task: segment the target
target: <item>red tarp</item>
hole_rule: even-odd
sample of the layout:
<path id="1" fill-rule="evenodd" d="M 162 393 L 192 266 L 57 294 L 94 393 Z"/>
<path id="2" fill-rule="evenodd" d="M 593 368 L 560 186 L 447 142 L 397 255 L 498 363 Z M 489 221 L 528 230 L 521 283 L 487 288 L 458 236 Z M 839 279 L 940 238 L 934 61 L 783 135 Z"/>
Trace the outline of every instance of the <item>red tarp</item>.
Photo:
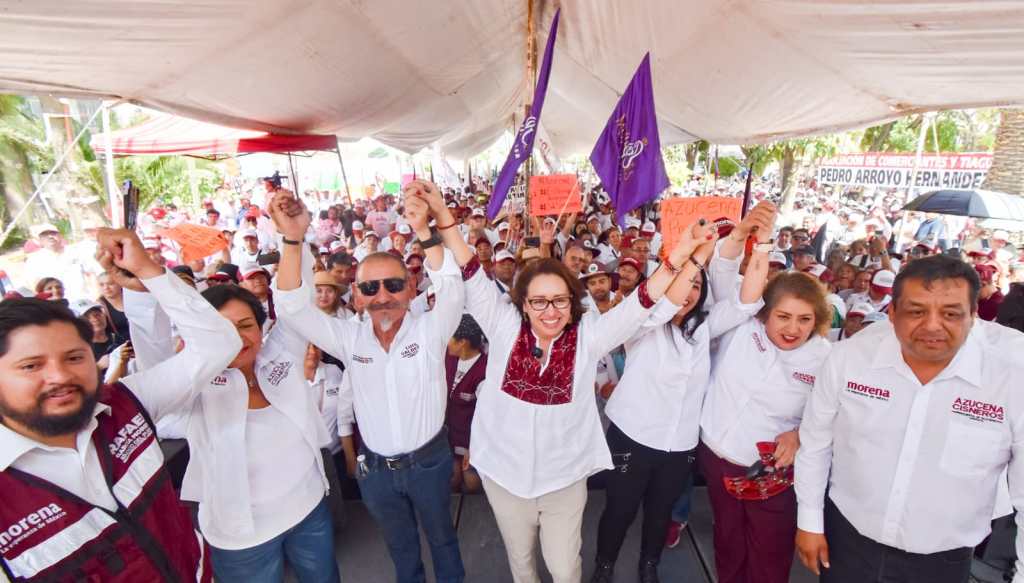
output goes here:
<path id="1" fill-rule="evenodd" d="M 277 135 L 262 131 L 231 128 L 169 115 L 161 115 L 138 126 L 111 132 L 110 136 L 113 155 L 167 155 L 178 154 L 202 156 L 226 156 L 238 154 L 261 152 L 280 153 L 300 151 L 325 150 L 333 151 L 338 145 L 334 135 Z M 106 153 L 106 139 L 104 133 L 92 136 L 91 145 L 97 154 Z"/>

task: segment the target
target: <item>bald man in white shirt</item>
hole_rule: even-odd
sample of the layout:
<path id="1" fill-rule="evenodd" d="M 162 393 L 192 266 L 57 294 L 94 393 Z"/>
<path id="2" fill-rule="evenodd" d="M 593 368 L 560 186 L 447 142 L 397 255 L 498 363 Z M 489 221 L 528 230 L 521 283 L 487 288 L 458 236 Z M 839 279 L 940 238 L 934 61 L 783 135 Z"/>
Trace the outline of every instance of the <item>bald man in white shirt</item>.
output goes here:
<path id="1" fill-rule="evenodd" d="M 1011 497 L 1018 512 L 1017 556 L 1024 556 L 1021 505 L 1024 500 L 1024 394 L 1018 388 L 1023 372 L 1024 334 L 976 319 L 979 278 L 970 265 L 944 255 L 912 261 L 896 278 L 890 312 L 891 324 L 879 323 L 847 341 L 836 344 L 816 382 L 804 414 L 800 432 L 801 447 L 796 458 L 796 492 L 799 502 L 797 548 L 800 559 L 826 583 L 967 583 L 974 549 L 989 533 L 1000 477 L 1007 469 Z M 1024 582 L 1020 561 L 1014 583 Z"/>

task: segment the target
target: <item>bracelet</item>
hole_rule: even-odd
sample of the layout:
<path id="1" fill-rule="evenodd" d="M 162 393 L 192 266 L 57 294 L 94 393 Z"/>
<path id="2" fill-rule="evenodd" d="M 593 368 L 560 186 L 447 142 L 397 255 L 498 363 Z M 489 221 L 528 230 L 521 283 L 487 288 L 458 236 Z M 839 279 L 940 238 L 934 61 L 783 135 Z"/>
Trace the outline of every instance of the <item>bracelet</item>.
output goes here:
<path id="1" fill-rule="evenodd" d="M 677 275 L 682 272 L 682 268 L 676 268 L 667 258 L 662 261 L 662 265 L 666 267 L 673 275 Z"/>
<path id="2" fill-rule="evenodd" d="M 301 241 L 291 240 L 287 238 L 283 237 L 282 238 L 282 242 L 287 245 L 301 245 Z"/>
<path id="3" fill-rule="evenodd" d="M 699 270 L 703 272 L 705 269 L 705 265 L 704 265 L 699 262 L 691 255 L 689 258 L 690 262 L 692 262 Z"/>
<path id="4" fill-rule="evenodd" d="M 448 229 L 456 225 L 457 223 L 458 222 L 453 220 L 453 222 L 445 226 L 435 225 L 436 227 L 439 231 Z"/>

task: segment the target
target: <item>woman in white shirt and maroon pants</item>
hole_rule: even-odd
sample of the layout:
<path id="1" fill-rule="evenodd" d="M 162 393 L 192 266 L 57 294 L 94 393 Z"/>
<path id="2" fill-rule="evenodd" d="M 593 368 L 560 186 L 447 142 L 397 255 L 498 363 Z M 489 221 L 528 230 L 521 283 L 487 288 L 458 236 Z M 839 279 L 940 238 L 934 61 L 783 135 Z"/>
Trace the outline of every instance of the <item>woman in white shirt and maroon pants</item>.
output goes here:
<path id="1" fill-rule="evenodd" d="M 743 477 L 759 458 L 758 442 L 775 442 L 775 467 L 781 469 L 791 466 L 799 444 L 798 430 L 804 407 L 819 370 L 831 347 L 825 336 L 831 323 L 831 310 L 825 299 L 825 290 L 819 281 L 805 273 L 789 272 L 776 275 L 764 289 L 762 309 L 725 335 L 712 358 L 711 382 L 702 408 L 697 463 L 708 482 L 708 492 L 713 511 L 715 559 L 719 583 L 787 583 L 794 554 L 796 527 L 796 501 L 792 486 L 768 490 L 763 499 L 742 498 L 726 489 L 725 481 Z M 767 235 L 758 230 L 746 278 L 750 278 L 754 269 L 762 279 L 761 264 L 767 262 Z M 730 235 L 719 251 L 723 259 L 737 256 L 745 234 Z"/>
<path id="2" fill-rule="evenodd" d="M 463 269 L 467 308 L 489 339 L 490 347 L 487 375 L 479 389 L 469 453 L 473 466 L 478 469 L 504 541 L 515 583 L 536 583 L 539 579 L 534 558 L 538 533 L 544 559 L 555 583 L 578 583 L 582 578 L 581 531 L 587 477 L 613 464 L 602 430 L 593 391 L 597 360 L 630 337 L 647 319 L 651 308 L 663 295 L 699 244 L 712 238 L 710 227 L 692 228 L 653 275 L 619 305 L 603 314 L 585 313 L 582 304 L 583 289 L 577 277 L 560 262 L 550 258 L 534 260 L 523 269 L 511 293 L 512 303 L 506 303 L 456 229 L 451 228 L 455 223 L 436 186 L 421 182 L 416 194 L 427 202 L 443 240 Z"/>

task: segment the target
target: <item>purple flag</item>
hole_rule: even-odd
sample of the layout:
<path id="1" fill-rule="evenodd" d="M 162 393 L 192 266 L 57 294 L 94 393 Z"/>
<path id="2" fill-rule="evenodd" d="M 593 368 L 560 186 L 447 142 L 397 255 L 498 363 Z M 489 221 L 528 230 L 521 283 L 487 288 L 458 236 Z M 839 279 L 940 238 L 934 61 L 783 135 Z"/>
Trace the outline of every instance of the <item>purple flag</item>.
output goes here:
<path id="1" fill-rule="evenodd" d="M 499 212 L 506 198 L 508 191 L 514 182 L 520 165 L 531 155 L 537 128 L 539 122 L 548 84 L 560 12 L 559 8 L 553 18 L 531 107 L 530 114 L 523 122 L 516 134 L 512 148 L 497 178 L 487 209 L 488 218 L 493 219 Z"/>
<path id="2" fill-rule="evenodd" d="M 622 226 L 628 212 L 657 197 L 670 184 L 666 172 L 660 150 L 660 140 L 657 126 L 648 53 L 643 59 L 612 113 L 590 156 L 592 164 L 612 202 Z"/>

